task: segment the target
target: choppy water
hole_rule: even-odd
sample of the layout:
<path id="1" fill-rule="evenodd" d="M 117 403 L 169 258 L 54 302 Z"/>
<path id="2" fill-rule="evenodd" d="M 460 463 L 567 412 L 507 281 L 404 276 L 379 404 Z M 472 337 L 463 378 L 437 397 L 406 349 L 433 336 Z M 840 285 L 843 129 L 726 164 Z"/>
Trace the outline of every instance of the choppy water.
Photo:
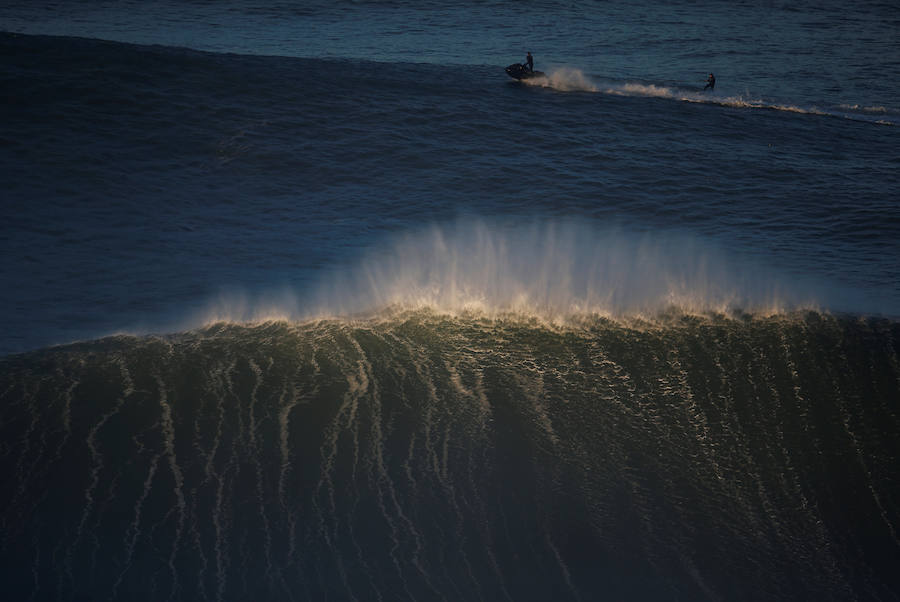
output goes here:
<path id="1" fill-rule="evenodd" d="M 891 3 L 661 3 L 349 2 L 265 4 L 237 1 L 0 3 L 3 124 L 0 133 L 0 381 L 2 578 L 23 599 L 736 599 L 897 599 L 898 401 L 897 317 L 900 313 L 900 129 L 900 10 Z M 527 85 L 508 79 L 502 69 L 531 50 L 546 78 Z M 701 89 L 710 70 L 719 81 L 713 93 Z"/>

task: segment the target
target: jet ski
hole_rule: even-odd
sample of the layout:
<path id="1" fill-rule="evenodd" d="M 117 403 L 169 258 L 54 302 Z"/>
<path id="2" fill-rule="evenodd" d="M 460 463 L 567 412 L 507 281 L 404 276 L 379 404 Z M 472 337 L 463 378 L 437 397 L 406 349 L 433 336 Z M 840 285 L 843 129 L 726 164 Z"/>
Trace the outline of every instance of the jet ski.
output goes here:
<path id="1" fill-rule="evenodd" d="M 526 66 L 518 63 L 507 66 L 505 70 L 509 76 L 517 80 L 523 80 L 538 77 L 543 77 L 545 74 L 539 71 L 534 71 L 528 70 Z"/>

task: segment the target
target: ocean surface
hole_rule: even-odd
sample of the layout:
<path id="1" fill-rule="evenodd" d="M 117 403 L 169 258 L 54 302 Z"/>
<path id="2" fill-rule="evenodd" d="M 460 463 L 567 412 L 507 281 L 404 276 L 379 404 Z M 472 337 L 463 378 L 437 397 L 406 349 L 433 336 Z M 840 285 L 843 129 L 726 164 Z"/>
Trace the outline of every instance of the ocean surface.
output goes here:
<path id="1" fill-rule="evenodd" d="M 900 69 L 900 7 L 895 2 L 557 1 L 89 1 L 0 2 L 0 578 L 4 598 L 21 600 L 900 600 Z M 529 50 L 544 77 L 519 83 L 503 72 Z"/>

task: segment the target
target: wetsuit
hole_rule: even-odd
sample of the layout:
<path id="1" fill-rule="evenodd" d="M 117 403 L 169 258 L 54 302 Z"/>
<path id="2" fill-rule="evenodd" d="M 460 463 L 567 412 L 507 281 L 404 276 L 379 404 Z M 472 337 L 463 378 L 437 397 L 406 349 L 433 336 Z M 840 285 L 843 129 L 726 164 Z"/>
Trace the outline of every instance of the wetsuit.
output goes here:
<path id="1" fill-rule="evenodd" d="M 714 89 L 715 87 L 716 80 L 714 75 L 710 74 L 707 80 L 707 84 L 704 88 L 704 90 L 709 89 Z"/>
<path id="2" fill-rule="evenodd" d="M 528 70 L 533 72 L 534 70 L 534 66 L 532 54 L 528 53 L 526 59 L 525 65 L 528 69 Z"/>

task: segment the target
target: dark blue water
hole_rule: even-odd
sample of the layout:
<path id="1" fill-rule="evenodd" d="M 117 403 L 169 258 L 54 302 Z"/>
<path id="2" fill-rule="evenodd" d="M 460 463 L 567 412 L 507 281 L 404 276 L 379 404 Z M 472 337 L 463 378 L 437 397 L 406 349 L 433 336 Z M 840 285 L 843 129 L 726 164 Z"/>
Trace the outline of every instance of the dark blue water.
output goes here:
<path id="1" fill-rule="evenodd" d="M 113 599 L 396 599 L 596 598 L 611 588 L 617 599 L 897 599 L 898 522 L 897 317 L 900 313 L 900 10 L 892 3 L 613 2 L 262 3 L 237 1 L 0 3 L 0 104 L 0 342 L 2 385 L 3 560 L 18 597 Z M 546 77 L 526 84 L 509 79 L 502 69 L 531 51 Z M 714 91 L 702 90 L 709 71 L 718 77 Z"/>
<path id="2" fill-rule="evenodd" d="M 3 344 L 6 352 L 116 332 L 172 331 L 205 322 L 210 307 L 241 306 L 240 319 L 260 304 L 296 318 L 308 315 L 311 290 L 424 227 L 451 228 L 462 217 L 487 226 L 524 247 L 546 244 L 541 234 L 500 230 L 560 220 L 576 221 L 589 231 L 622 230 L 616 239 L 689 237 L 697 250 L 688 265 L 728 256 L 733 275 L 760 270 L 795 286 L 784 300 L 844 311 L 897 315 L 900 306 L 898 190 L 897 11 L 886 5 L 785 7 L 707 3 L 677 7 L 586 4 L 574 9 L 551 2 L 523 10 L 500 3 L 426 5 L 339 3 L 263 7 L 243 2 L 174 4 L 121 2 L 7 6 L 1 10 L 7 30 L 110 38 L 155 46 L 119 45 L 87 39 L 3 36 L 5 125 L 3 136 Z M 530 47 L 550 79 L 525 87 L 504 76 L 501 68 L 521 56 Z M 665 278 L 685 288 L 706 287 L 660 268 L 646 278 Z M 701 91 L 708 70 L 719 74 L 715 93 Z M 575 281 L 592 279 L 595 266 L 577 267 Z M 473 251 L 463 237 L 450 235 L 460 252 Z M 745 287 L 734 292 L 740 301 L 757 294 Z M 340 293 L 326 304 L 347 305 Z M 589 246 L 606 244 L 599 233 Z"/>

